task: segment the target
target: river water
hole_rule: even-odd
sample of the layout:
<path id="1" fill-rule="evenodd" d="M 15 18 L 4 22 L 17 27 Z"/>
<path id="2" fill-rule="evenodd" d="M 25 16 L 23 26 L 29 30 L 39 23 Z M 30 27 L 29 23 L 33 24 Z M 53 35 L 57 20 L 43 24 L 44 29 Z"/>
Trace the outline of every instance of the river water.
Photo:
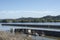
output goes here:
<path id="1" fill-rule="evenodd" d="M 31 35 L 30 37 L 34 40 L 59 40 L 55 37 L 48 37 L 44 36 L 46 37 L 39 36 L 35 36 Z M 23 34 L 23 36 L 26 36 L 26 34 Z"/>
<path id="2" fill-rule="evenodd" d="M 37 40 L 60 40 L 60 39 L 59 39 L 56 37 L 48 37 L 44 36 L 46 37 L 38 36 L 31 36 L 32 39 Z M 0 23 L 0 31 L 9 31 L 12 27 L 2 26 Z M 14 28 L 15 27 L 13 27 L 13 28 Z"/>

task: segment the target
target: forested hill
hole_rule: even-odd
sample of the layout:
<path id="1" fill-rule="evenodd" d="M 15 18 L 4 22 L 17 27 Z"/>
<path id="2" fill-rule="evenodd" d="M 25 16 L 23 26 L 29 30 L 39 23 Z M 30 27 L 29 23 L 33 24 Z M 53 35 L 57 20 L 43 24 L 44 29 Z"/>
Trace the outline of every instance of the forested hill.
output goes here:
<path id="1" fill-rule="evenodd" d="M 60 20 L 60 15 L 58 16 L 45 16 L 41 18 L 48 19 L 59 20 Z"/>
<path id="2" fill-rule="evenodd" d="M 33 17 L 23 18 L 25 17 L 14 19 L 0 19 L 0 22 L 60 22 L 60 15 L 56 16 L 52 16 L 48 15 L 49 16 L 45 16 L 40 18 L 31 18 Z"/>

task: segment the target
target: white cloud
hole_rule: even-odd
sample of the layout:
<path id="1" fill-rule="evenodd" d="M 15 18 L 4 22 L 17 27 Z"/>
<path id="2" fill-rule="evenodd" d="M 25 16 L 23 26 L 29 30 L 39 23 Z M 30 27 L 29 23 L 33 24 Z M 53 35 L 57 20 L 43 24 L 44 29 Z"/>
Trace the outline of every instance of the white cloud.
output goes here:
<path id="1" fill-rule="evenodd" d="M 60 12 L 58 11 L 49 11 L 45 10 L 39 11 L 25 11 L 17 10 L 13 11 L 14 10 L 10 11 L 0 11 L 0 18 L 15 18 L 22 17 L 22 16 L 25 17 L 41 17 L 47 15 L 58 15 Z M 3 17 L 3 16 L 4 16 L 5 17 Z"/>
<path id="2" fill-rule="evenodd" d="M 0 13 L 51 13 L 55 11 L 24 11 L 16 10 L 14 11 L 0 11 Z"/>

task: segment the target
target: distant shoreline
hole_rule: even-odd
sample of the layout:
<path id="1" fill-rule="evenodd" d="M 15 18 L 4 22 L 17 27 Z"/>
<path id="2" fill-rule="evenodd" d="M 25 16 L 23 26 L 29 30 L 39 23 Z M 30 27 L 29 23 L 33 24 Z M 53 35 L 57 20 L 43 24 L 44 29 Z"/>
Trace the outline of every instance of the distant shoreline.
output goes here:
<path id="1" fill-rule="evenodd" d="M 19 23 L 30 22 L 28 23 L 33 22 L 60 22 L 60 15 L 56 16 L 52 16 L 48 15 L 49 16 L 45 16 L 40 18 L 31 18 L 33 17 L 24 18 L 24 17 L 16 19 L 0 19 L 0 23 Z"/>

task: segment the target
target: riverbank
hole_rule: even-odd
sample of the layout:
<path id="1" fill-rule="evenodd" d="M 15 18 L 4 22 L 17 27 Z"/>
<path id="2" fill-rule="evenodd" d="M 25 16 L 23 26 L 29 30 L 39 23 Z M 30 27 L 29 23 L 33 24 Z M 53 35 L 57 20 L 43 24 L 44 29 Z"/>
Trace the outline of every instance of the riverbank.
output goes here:
<path id="1" fill-rule="evenodd" d="M 17 34 L 13 35 L 13 34 L 8 32 L 0 31 L 0 40 L 32 40 L 31 37 L 24 36 L 20 34 Z"/>
<path id="2" fill-rule="evenodd" d="M 27 34 L 19 33 L 13 34 L 9 32 L 1 31 L 0 32 L 0 40 L 60 40 L 60 38 L 53 37 L 47 36 L 41 37 L 43 36 L 33 36 L 33 35 L 29 37 Z"/>

